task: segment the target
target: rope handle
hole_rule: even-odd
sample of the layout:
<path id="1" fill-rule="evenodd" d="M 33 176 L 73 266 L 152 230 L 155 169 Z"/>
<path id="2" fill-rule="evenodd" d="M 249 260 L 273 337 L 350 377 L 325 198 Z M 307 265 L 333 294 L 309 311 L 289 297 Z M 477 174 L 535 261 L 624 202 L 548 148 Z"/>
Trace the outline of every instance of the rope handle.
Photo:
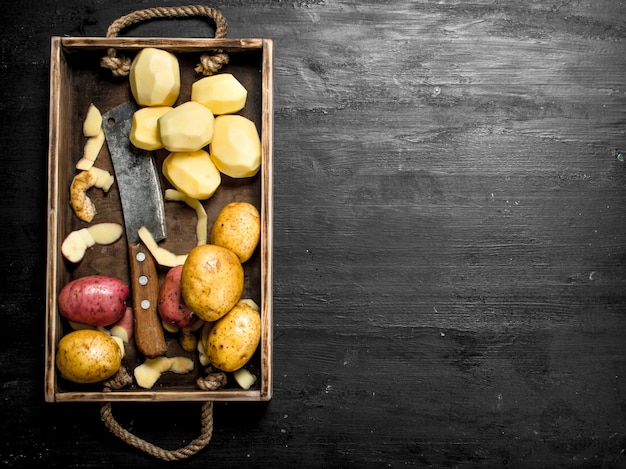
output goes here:
<path id="1" fill-rule="evenodd" d="M 202 404 L 201 415 L 201 430 L 200 435 L 184 447 L 174 450 L 167 450 L 153 444 L 133 434 L 129 431 L 122 427 L 112 414 L 112 406 L 110 402 L 106 402 L 101 405 L 100 411 L 101 417 L 106 427 L 116 436 L 130 445 L 155 457 L 167 461 L 172 461 L 185 459 L 198 453 L 208 445 L 212 436 L 213 428 L 213 401 L 207 401 Z"/>
<path id="2" fill-rule="evenodd" d="M 202 16 L 212 19 L 216 26 L 214 38 L 225 38 L 227 33 L 227 23 L 221 12 L 217 9 L 202 5 L 189 5 L 173 7 L 157 7 L 138 10 L 119 18 L 112 23 L 107 30 L 106 38 L 116 38 L 122 29 L 137 23 L 154 19 L 165 18 Z M 224 65 L 228 63 L 228 55 L 222 50 L 215 50 L 212 54 L 207 53 L 200 56 L 200 63 L 195 67 L 195 71 L 206 76 L 214 74 Z M 111 69 L 113 76 L 128 76 L 132 60 L 124 56 L 118 56 L 115 48 L 109 48 L 106 55 L 101 58 L 101 67 Z"/>
<path id="3" fill-rule="evenodd" d="M 117 437 L 128 444 L 155 457 L 166 461 L 183 460 L 198 453 L 208 445 L 211 439 L 213 431 L 213 401 L 206 401 L 202 404 L 201 413 L 201 426 L 200 435 L 184 447 L 173 450 L 167 450 L 136 436 L 121 425 L 112 414 L 112 402 L 103 402 L 100 407 L 100 416 L 107 429 Z M 207 375 L 197 379 L 197 386 L 201 389 L 207 391 L 217 390 L 226 385 L 227 379 L 225 373 L 207 368 Z M 133 379 L 126 368 L 122 367 L 117 373 L 103 384 L 103 392 L 109 392 L 124 388 L 132 384 Z"/>

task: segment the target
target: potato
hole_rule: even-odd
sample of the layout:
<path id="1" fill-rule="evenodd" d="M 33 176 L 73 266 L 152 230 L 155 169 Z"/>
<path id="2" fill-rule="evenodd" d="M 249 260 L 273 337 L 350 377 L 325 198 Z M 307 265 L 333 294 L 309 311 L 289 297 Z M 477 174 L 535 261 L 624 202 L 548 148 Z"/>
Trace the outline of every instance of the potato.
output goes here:
<path id="1" fill-rule="evenodd" d="M 122 352 L 116 340 L 108 334 L 94 329 L 81 329 L 69 333 L 62 337 L 57 346 L 56 365 L 62 377 L 77 383 L 93 383 L 104 380 L 114 375 L 121 367 Z"/>
<path id="2" fill-rule="evenodd" d="M 100 275 L 92 275 L 75 279 L 66 284 L 61 290 L 58 296 L 58 303 L 59 313 L 70 321 L 95 326 L 107 326 L 115 323 L 121 319 L 126 310 L 126 301 L 130 292 L 129 286 L 123 281 L 118 278 Z"/>
<path id="3" fill-rule="evenodd" d="M 83 122 L 83 135 L 86 137 L 94 137 L 98 135 L 102 129 L 102 116 L 100 110 L 92 103 L 89 104 L 85 118 Z"/>
<path id="4" fill-rule="evenodd" d="M 256 350 L 260 341 L 261 331 L 261 320 L 259 312 L 246 303 L 240 301 L 233 309 L 215 323 L 209 333 L 205 349 L 211 363 L 214 367 L 227 372 L 235 371 L 243 367 L 250 359 Z"/>
<path id="5" fill-rule="evenodd" d="M 129 74 L 129 79 L 131 91 L 137 103 L 142 106 L 172 106 L 178 97 L 180 90 L 180 68 L 178 60 L 174 54 L 164 50 L 148 47 L 139 51 L 132 62 Z"/>
<path id="6" fill-rule="evenodd" d="M 226 73 L 221 73 L 214 75 L 205 77 L 194 82 L 191 88 L 191 100 L 198 102 L 210 109 L 214 115 L 235 113 L 241 110 L 245 105 L 247 97 L 247 90 L 232 74 Z"/>
<path id="7" fill-rule="evenodd" d="M 159 314 L 164 321 L 179 328 L 187 328 L 196 323 L 199 319 L 188 306 L 184 303 L 181 292 L 181 277 L 183 265 L 180 265 L 170 268 L 165 277 L 162 285 L 159 291 L 158 302 L 158 310 Z"/>
<path id="8" fill-rule="evenodd" d="M 194 101 L 187 101 L 161 116 L 158 120 L 158 126 L 160 138 L 164 148 L 170 151 L 175 152 L 193 151 L 200 150 L 211 142 L 213 136 L 214 126 L 214 116 L 208 108 Z"/>
<path id="9" fill-rule="evenodd" d="M 181 292 L 185 304 L 201 318 L 206 321 L 214 321 L 222 317 L 235 306 L 243 293 L 244 283 L 244 270 L 237 256 L 230 249 L 210 244 L 193 247 L 183 265 L 181 276 Z"/>
<path id="10" fill-rule="evenodd" d="M 260 138 L 254 122 L 241 115 L 220 115 L 215 118 L 213 138 L 210 144 L 210 152 L 211 158 L 221 173 L 233 178 L 245 178 L 254 176 L 260 169 L 262 155 Z"/>
<path id="11" fill-rule="evenodd" d="M 227 248 L 234 252 L 239 258 L 241 263 L 246 262 L 253 254 L 259 242 L 261 229 L 260 215 L 256 207 L 250 203 L 246 202 L 232 202 L 223 207 L 219 213 L 213 225 L 210 236 L 210 243 Z"/>
<path id="12" fill-rule="evenodd" d="M 133 115 L 129 137 L 132 144 L 136 147 L 144 150 L 151 151 L 163 148 L 163 144 L 161 140 L 158 124 L 158 119 L 166 113 L 174 109 L 169 106 L 151 106 L 138 109 Z"/>
<path id="13" fill-rule="evenodd" d="M 172 152 L 165 159 L 162 166 L 163 173 L 167 180 L 179 191 L 193 199 L 202 200 L 210 198 L 215 192 L 221 183 L 221 176 L 207 152 L 201 149 L 193 152 Z"/>

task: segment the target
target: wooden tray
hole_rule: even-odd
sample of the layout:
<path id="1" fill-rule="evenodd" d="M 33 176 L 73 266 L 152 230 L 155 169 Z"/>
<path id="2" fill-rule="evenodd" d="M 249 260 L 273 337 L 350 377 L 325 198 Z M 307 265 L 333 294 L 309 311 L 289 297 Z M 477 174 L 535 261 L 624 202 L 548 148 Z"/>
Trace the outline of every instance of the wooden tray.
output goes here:
<path id="1" fill-rule="evenodd" d="M 47 402 L 62 401 L 267 401 L 272 395 L 272 143 L 273 109 L 272 105 L 273 67 L 272 41 L 267 39 L 95 38 L 52 37 L 51 44 L 49 152 L 48 232 L 47 251 L 48 255 L 45 353 L 45 398 Z M 82 134 L 82 123 L 91 101 L 103 113 L 132 97 L 127 77 L 113 77 L 110 71 L 99 65 L 108 48 L 116 48 L 118 55 L 132 57 L 143 47 L 158 47 L 177 54 L 181 70 L 181 91 L 177 105 L 189 99 L 192 82 L 202 77 L 193 70 L 203 52 L 220 49 L 229 54 L 229 63 L 219 71 L 234 74 L 248 90 L 248 100 L 241 114 L 255 122 L 262 140 L 262 164 L 260 172 L 253 178 L 237 180 L 223 176 L 221 185 L 214 196 L 204 202 L 210 226 L 222 206 L 231 201 L 249 201 L 260 210 L 262 222 L 261 242 L 254 256 L 245 263 L 245 288 L 242 298 L 252 298 L 261 307 L 262 327 L 261 342 L 255 355 L 246 367 L 258 377 L 255 385 L 249 390 L 241 390 L 230 374 L 226 387 L 217 391 L 202 391 L 195 385 L 197 378 L 205 376 L 204 367 L 198 363 L 198 353 L 185 353 L 180 347 L 176 335 L 166 333 L 168 344 L 168 356 L 185 355 L 197 361 L 194 372 L 184 375 L 166 372 L 150 391 L 134 385 L 122 390 L 103 392 L 102 384 L 82 385 L 70 382 L 59 376 L 55 364 L 57 342 L 71 328 L 58 312 L 56 299 L 60 290 L 71 279 L 93 274 L 112 275 L 129 282 L 126 242 L 124 238 L 110 246 L 93 246 L 78 265 L 67 263 L 60 251 L 61 242 L 70 231 L 88 226 L 75 216 L 69 204 L 69 186 L 76 172 L 75 164 L 82 155 L 85 138 Z M 196 213 L 184 204 L 165 201 L 167 239 L 160 245 L 176 253 L 187 253 L 195 244 Z M 119 193 L 115 184 L 107 194 L 93 187 L 88 193 L 97 208 L 97 214 L 92 223 L 111 221 L 123 224 Z M 123 364 L 132 376 L 132 370 L 144 360 L 132 343 L 127 346 Z M 106 143 L 96 161 L 97 166 L 114 173 Z M 154 152 L 158 169 L 167 154 L 166 149 Z M 170 184 L 162 177 L 162 189 L 171 188 Z M 158 269 L 161 280 L 167 270 Z"/>

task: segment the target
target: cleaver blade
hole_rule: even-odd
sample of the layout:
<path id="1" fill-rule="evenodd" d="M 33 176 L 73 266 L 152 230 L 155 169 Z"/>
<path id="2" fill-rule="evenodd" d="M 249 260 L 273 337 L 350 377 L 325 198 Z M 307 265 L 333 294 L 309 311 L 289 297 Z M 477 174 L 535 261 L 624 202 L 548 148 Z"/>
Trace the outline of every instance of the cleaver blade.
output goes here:
<path id="1" fill-rule="evenodd" d="M 128 101 L 103 114 L 103 128 L 113 167 L 120 196 L 129 255 L 130 276 L 135 325 L 134 337 L 137 348 L 147 357 L 154 357 L 165 354 L 167 347 L 157 309 L 159 285 L 155 260 L 147 247 L 140 242 L 138 231 L 142 226 L 146 227 L 157 242 L 166 238 L 164 205 L 158 173 L 152 153 L 136 148 L 129 140 L 133 114 L 139 108 L 134 102 Z"/>
<path id="2" fill-rule="evenodd" d="M 161 241 L 166 238 L 165 218 L 163 200 L 158 172 L 151 152 L 139 149 L 132 144 L 129 137 L 131 129 L 133 114 L 139 108 L 134 102 L 128 101 L 114 108 L 103 115 L 103 126 L 107 143 L 111 157 L 120 194 L 128 244 L 140 242 L 138 231 L 142 226 L 146 226 L 157 242 Z"/>

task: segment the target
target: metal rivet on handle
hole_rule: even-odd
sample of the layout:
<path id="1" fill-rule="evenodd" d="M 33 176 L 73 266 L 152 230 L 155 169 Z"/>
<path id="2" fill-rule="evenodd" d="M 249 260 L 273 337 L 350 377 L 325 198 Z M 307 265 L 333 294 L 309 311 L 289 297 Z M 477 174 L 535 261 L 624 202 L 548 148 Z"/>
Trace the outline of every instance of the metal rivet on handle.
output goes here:
<path id="1" fill-rule="evenodd" d="M 148 300 L 142 300 L 141 303 L 141 308 L 145 310 L 150 308 L 150 301 Z"/>
<path id="2" fill-rule="evenodd" d="M 136 257 L 137 261 L 142 262 L 144 261 L 146 257 L 144 252 L 138 252 L 136 255 Z"/>
<path id="3" fill-rule="evenodd" d="M 148 281 L 148 278 L 146 276 L 142 275 L 138 278 L 138 280 L 139 284 L 143 286 L 147 285 Z"/>

